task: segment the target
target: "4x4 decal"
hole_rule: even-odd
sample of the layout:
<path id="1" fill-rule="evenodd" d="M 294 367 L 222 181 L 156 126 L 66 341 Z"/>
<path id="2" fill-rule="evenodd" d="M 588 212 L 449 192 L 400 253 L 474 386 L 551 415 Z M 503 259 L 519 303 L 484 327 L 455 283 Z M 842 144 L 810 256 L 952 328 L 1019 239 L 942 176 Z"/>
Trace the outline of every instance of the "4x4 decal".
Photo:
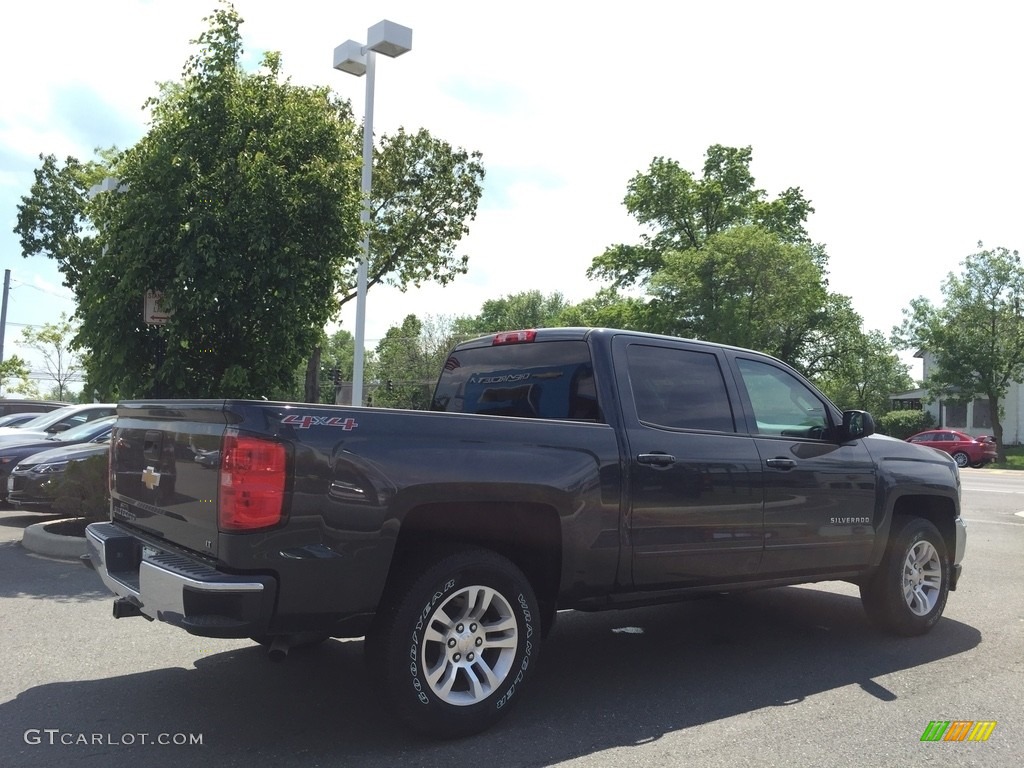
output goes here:
<path id="1" fill-rule="evenodd" d="M 351 431 L 358 427 L 358 424 L 353 417 L 332 417 L 294 414 L 285 417 L 281 423 L 287 425 L 294 425 L 301 429 L 307 429 L 313 426 L 323 426 L 340 428 L 345 431 Z"/>

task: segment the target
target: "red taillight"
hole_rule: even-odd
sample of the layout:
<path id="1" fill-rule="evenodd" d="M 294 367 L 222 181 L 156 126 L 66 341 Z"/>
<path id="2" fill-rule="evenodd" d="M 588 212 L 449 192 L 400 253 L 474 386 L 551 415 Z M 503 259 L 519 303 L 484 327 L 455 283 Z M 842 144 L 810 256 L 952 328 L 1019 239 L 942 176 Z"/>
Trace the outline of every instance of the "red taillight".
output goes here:
<path id="1" fill-rule="evenodd" d="M 228 430 L 223 440 L 221 456 L 219 504 L 219 529 L 226 531 L 238 531 L 259 529 L 275 525 L 281 521 L 283 513 L 286 472 L 286 451 L 283 444 L 254 437 L 238 435 L 234 430 Z"/>
<path id="2" fill-rule="evenodd" d="M 521 330 L 498 333 L 493 337 L 492 345 L 515 344 L 515 343 L 534 342 L 536 335 L 536 330 Z"/>

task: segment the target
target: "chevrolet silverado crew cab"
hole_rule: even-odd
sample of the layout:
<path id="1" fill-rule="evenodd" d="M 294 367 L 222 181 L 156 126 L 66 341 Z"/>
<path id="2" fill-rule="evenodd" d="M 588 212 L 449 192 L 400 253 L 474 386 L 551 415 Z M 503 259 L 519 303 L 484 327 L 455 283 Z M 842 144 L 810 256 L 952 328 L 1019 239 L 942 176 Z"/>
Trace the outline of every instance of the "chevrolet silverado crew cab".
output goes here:
<path id="1" fill-rule="evenodd" d="M 143 616 L 213 638 L 254 638 L 280 657 L 290 645 L 364 636 L 366 655 L 395 713 L 417 730 L 440 736 L 466 735 L 486 728 L 523 697 L 557 610 L 619 609 L 723 592 L 829 580 L 857 583 L 868 618 L 888 631 L 909 637 L 933 628 L 959 578 L 967 533 L 960 512 L 960 472 L 949 455 L 875 434 L 870 414 L 839 410 L 792 368 L 764 354 L 716 344 L 607 329 L 562 328 L 501 333 L 459 344 L 446 359 L 429 412 L 239 400 L 161 400 L 120 402 L 111 445 L 111 521 L 88 526 L 89 561 L 115 596 L 114 617 Z"/>

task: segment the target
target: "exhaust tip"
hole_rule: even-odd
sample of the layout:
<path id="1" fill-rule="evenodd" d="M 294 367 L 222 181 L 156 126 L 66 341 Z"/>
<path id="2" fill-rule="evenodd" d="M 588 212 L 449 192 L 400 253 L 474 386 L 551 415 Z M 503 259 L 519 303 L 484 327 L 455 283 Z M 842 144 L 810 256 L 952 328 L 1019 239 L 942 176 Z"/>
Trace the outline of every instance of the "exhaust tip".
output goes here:
<path id="1" fill-rule="evenodd" d="M 113 617 L 116 619 L 140 616 L 143 615 L 139 606 L 128 598 L 124 597 L 120 597 L 115 600 L 113 604 Z"/>
<path id="2" fill-rule="evenodd" d="M 290 644 L 285 636 L 276 636 L 270 645 L 268 651 L 268 655 L 271 661 L 278 663 L 282 662 L 287 658 L 290 647 Z"/>

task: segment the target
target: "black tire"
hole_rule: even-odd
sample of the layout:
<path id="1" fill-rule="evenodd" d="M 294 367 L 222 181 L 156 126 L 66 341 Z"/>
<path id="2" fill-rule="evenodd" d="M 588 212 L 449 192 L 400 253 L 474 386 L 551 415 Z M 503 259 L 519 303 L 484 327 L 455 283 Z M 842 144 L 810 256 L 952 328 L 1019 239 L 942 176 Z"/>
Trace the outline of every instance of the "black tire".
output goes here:
<path id="1" fill-rule="evenodd" d="M 957 451 L 956 453 L 952 454 L 952 457 L 959 468 L 966 468 L 970 464 L 970 460 L 969 456 L 965 453 L 961 451 Z"/>
<path id="2" fill-rule="evenodd" d="M 541 636 L 538 605 L 529 581 L 512 562 L 493 552 L 477 548 L 466 548 L 437 556 L 409 571 L 390 586 L 367 639 L 366 657 L 376 677 L 382 682 L 389 709 L 413 729 L 430 737 L 449 738 L 469 735 L 486 729 L 504 716 L 521 695 L 537 660 Z"/>
<path id="3" fill-rule="evenodd" d="M 870 580 L 860 586 L 862 601 L 869 618 L 882 629 L 901 636 L 913 636 L 927 633 L 939 621 L 948 598 L 950 563 L 945 543 L 935 526 L 925 519 L 914 517 L 897 517 L 893 523 L 886 552 L 879 567 Z"/>

